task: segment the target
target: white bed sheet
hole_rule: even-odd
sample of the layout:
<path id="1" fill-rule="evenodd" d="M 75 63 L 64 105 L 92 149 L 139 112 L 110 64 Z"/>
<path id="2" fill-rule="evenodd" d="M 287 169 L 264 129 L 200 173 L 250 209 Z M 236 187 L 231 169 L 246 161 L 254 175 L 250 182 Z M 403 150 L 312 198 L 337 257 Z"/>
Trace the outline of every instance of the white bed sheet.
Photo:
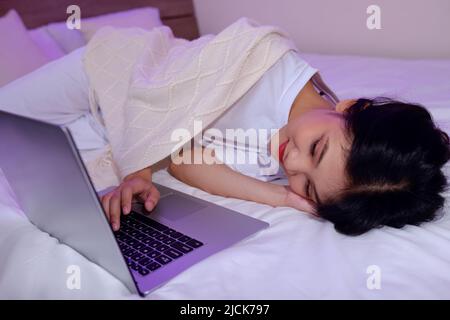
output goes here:
<path id="1" fill-rule="evenodd" d="M 450 299 L 450 224 L 449 203 L 445 209 L 446 215 L 436 221 L 424 224 L 420 227 L 409 226 L 402 229 L 382 228 L 358 237 L 347 237 L 336 232 L 330 223 L 322 222 L 289 208 L 276 208 L 241 200 L 218 197 L 188 186 L 171 177 L 165 170 L 154 174 L 154 181 L 268 222 L 271 227 L 195 265 L 149 295 L 146 299 L 405 299 Z M 0 171 L 0 298 L 140 298 L 130 294 L 120 281 L 70 248 L 31 225 L 16 204 L 12 193 Z M 341 99 L 363 96 L 387 95 L 421 103 L 428 107 L 439 124 L 449 132 L 450 126 L 450 60 L 432 61 L 386 59 L 348 56 L 330 56 L 304 53 L 304 58 L 313 66 L 319 69 L 325 81 Z M 81 273 L 81 290 L 69 290 L 65 284 L 69 275 L 65 272 L 70 265 L 79 265 Z M 372 290 L 367 288 L 367 267 L 377 265 L 381 276 L 381 288 Z M 448 165 L 445 173 L 450 173 Z"/>

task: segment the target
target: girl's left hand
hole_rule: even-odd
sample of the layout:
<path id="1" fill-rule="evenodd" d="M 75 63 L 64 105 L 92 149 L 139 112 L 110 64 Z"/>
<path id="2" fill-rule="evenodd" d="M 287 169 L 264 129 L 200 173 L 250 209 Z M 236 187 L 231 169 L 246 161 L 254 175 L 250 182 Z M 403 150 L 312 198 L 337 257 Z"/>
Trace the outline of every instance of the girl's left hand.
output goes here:
<path id="1" fill-rule="evenodd" d="M 144 204 L 147 211 L 151 211 L 156 205 L 160 197 L 160 193 L 152 183 L 152 182 L 139 176 L 133 176 L 121 183 L 117 188 L 106 194 L 101 199 L 101 201 L 106 215 L 111 224 L 114 231 L 118 231 L 120 227 L 120 217 L 122 212 L 126 215 L 131 212 L 132 204 L 132 199 L 136 198 Z"/>
<path id="2" fill-rule="evenodd" d="M 286 190 L 285 201 L 284 199 L 285 205 L 286 206 L 291 207 L 295 209 L 309 213 L 315 216 L 318 216 L 316 212 L 316 209 L 314 205 L 310 200 L 306 199 L 295 193 L 292 190 L 289 186 L 284 186 Z"/>

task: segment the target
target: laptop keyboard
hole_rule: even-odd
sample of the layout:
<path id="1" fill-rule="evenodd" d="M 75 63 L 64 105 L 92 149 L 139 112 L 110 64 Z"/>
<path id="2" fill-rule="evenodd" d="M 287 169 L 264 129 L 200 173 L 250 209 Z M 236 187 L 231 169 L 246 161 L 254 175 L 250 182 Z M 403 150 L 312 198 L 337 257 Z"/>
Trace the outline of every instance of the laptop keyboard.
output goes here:
<path id="1" fill-rule="evenodd" d="M 128 215 L 122 215 L 121 220 L 121 229 L 115 233 L 116 238 L 129 267 L 144 276 L 177 259 L 204 245 L 203 243 L 197 240 L 149 218 L 137 213 L 132 212 Z"/>

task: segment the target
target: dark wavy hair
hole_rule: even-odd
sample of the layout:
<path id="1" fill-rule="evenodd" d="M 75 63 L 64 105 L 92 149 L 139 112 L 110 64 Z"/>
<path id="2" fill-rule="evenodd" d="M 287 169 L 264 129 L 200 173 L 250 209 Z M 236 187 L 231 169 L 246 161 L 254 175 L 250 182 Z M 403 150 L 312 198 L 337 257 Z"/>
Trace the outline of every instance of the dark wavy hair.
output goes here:
<path id="1" fill-rule="evenodd" d="M 360 98 L 343 113 L 345 123 L 347 138 L 351 139 L 351 147 L 347 152 L 346 172 L 348 179 L 348 185 L 338 194 L 317 205 L 316 209 L 319 216 L 332 222 L 338 232 L 348 235 L 360 235 L 374 228 L 385 226 L 400 228 L 408 224 L 415 225 L 434 219 L 437 211 L 443 207 L 445 198 L 439 194 L 447 189 L 447 180 L 441 169 L 450 158 L 449 136 L 435 125 L 429 112 L 421 105 L 402 102 L 383 97 L 378 97 L 373 99 Z"/>

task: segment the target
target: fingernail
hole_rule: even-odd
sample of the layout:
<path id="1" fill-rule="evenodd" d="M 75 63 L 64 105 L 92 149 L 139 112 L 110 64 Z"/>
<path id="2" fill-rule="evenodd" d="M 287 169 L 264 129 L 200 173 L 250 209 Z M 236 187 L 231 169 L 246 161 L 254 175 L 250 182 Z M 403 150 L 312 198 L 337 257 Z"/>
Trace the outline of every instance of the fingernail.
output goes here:
<path id="1" fill-rule="evenodd" d="M 148 211 L 151 211 L 152 210 L 154 206 L 154 202 L 151 200 L 148 202 L 147 203 Z"/>
<path id="2" fill-rule="evenodd" d="M 129 213 L 129 209 L 128 206 L 124 206 L 123 209 L 124 214 L 128 214 Z"/>
<path id="3" fill-rule="evenodd" d="M 119 229 L 118 225 L 116 224 L 118 223 L 113 223 L 113 230 L 116 231 Z"/>

